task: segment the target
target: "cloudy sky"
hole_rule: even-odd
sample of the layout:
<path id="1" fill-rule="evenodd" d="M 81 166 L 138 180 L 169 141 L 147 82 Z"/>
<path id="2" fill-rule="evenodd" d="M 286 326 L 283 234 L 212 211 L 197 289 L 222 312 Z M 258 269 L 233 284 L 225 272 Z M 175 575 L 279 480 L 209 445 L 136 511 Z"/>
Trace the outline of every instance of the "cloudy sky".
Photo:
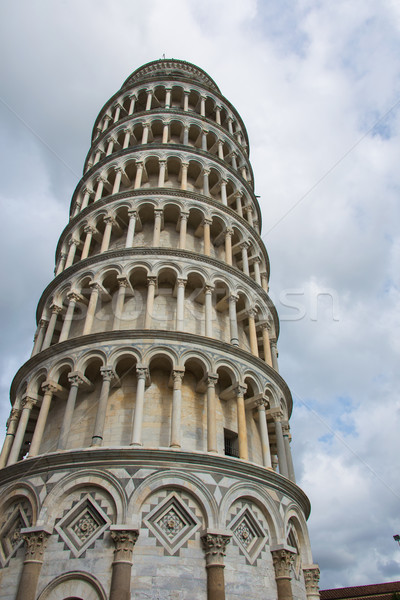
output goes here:
<path id="1" fill-rule="evenodd" d="M 400 531 L 399 273 L 400 269 L 400 4 L 394 0 L 134 0 L 16 0 L 0 6 L 1 246 L 0 422 L 4 423 L 9 410 L 8 391 L 14 373 L 31 353 L 36 305 L 42 291 L 52 277 L 56 241 L 66 223 L 71 195 L 80 177 L 94 119 L 102 106 L 136 67 L 164 55 L 194 62 L 209 73 L 243 116 L 250 138 L 251 157 L 263 215 L 263 234 L 271 262 L 271 293 L 281 318 L 280 369 L 292 391 L 295 403 L 292 421 L 293 447 L 298 483 L 311 498 L 312 512 L 309 522 L 314 557 L 321 567 L 321 588 L 400 580 L 400 548 L 391 537 Z"/>

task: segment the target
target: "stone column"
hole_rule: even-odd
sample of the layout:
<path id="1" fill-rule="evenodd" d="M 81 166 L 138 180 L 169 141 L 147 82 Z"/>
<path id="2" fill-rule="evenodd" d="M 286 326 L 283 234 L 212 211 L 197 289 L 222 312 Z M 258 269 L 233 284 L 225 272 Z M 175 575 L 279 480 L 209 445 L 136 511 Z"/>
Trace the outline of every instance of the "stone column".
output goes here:
<path id="1" fill-rule="evenodd" d="M 96 202 L 101 198 L 104 186 L 107 180 L 105 177 L 101 176 L 97 178 L 97 186 L 95 195 L 94 202 Z"/>
<path id="2" fill-rule="evenodd" d="M 190 91 L 188 90 L 184 90 L 184 105 L 183 109 L 186 113 L 189 109 L 189 97 Z"/>
<path id="3" fill-rule="evenodd" d="M 163 128 L 162 143 L 164 144 L 168 143 L 169 139 L 169 122 L 165 122 L 164 124 L 163 122 Z"/>
<path id="4" fill-rule="evenodd" d="M 150 123 L 144 123 L 143 126 L 143 130 L 141 143 L 143 144 L 147 144 L 148 142 L 149 133 L 150 127 Z"/>
<path id="5" fill-rule="evenodd" d="M 240 245 L 242 253 L 242 265 L 243 271 L 245 275 L 249 276 L 249 269 L 248 254 L 247 249 L 248 251 L 249 243 L 246 241 L 240 244 Z"/>
<path id="6" fill-rule="evenodd" d="M 207 98 L 205 95 L 201 95 L 200 98 L 200 113 L 202 117 L 205 117 L 205 103 Z"/>
<path id="7" fill-rule="evenodd" d="M 96 228 L 92 225 L 88 225 L 84 227 L 84 231 L 86 234 L 84 245 L 81 256 L 81 260 L 85 259 L 89 256 L 90 247 L 93 235 L 97 232 Z"/>
<path id="8" fill-rule="evenodd" d="M 84 195 L 81 206 L 81 211 L 85 209 L 88 205 L 89 201 L 91 195 L 94 194 L 94 190 L 90 188 L 86 187 L 85 189 L 84 187 Z"/>
<path id="9" fill-rule="evenodd" d="M 99 284 L 93 282 L 90 284 L 91 290 L 91 294 L 87 310 L 85 322 L 83 331 L 83 335 L 87 335 L 91 333 L 93 323 L 97 305 L 99 294 L 101 290 Z"/>
<path id="10" fill-rule="evenodd" d="M 143 161 L 137 161 L 136 163 L 137 167 L 136 176 L 135 178 L 134 189 L 138 189 L 141 187 L 144 164 Z"/>
<path id="11" fill-rule="evenodd" d="M 189 125 L 187 125 L 185 124 L 183 128 L 183 143 L 184 145 L 188 145 L 189 143 Z"/>
<path id="12" fill-rule="evenodd" d="M 261 284 L 265 292 L 266 291 L 268 294 L 269 290 L 268 277 L 266 272 L 262 272 L 264 273 L 261 273 Z"/>
<path id="13" fill-rule="evenodd" d="M 182 211 L 180 215 L 180 230 L 179 249 L 185 250 L 186 246 L 187 226 L 187 224 L 189 214 L 188 212 L 184 212 Z"/>
<path id="14" fill-rule="evenodd" d="M 232 266 L 232 243 L 233 229 L 227 228 L 225 231 L 225 260 L 228 265 Z"/>
<path id="15" fill-rule="evenodd" d="M 278 364 L 277 357 L 278 359 L 278 355 L 276 339 L 271 339 L 270 342 L 271 346 L 272 364 L 273 368 L 278 372 L 279 372 Z"/>
<path id="16" fill-rule="evenodd" d="M 290 445 L 290 438 L 291 440 L 289 424 L 290 423 L 286 422 L 282 424 L 284 444 L 285 448 L 285 453 L 289 479 L 295 483 L 296 482 L 293 463 L 291 450 Z"/>
<path id="17" fill-rule="evenodd" d="M 261 445 L 262 449 L 263 461 L 264 466 L 268 468 L 272 468 L 271 456 L 267 423 L 266 416 L 266 409 L 269 405 L 269 401 L 265 398 L 261 398 L 256 401 L 260 431 Z"/>
<path id="18" fill-rule="evenodd" d="M 64 270 L 67 257 L 67 253 L 61 251 L 60 258 L 55 274 L 55 276 L 57 276 Z"/>
<path id="19" fill-rule="evenodd" d="M 217 447 L 216 418 L 216 409 L 215 386 L 218 380 L 218 374 L 208 374 L 206 379 L 207 387 L 207 451 L 216 453 L 218 452 Z"/>
<path id="20" fill-rule="evenodd" d="M 159 246 L 160 242 L 161 225 L 162 221 L 163 210 L 161 209 L 155 209 L 154 212 L 154 221 L 153 240 L 152 244 L 154 248 L 155 247 Z"/>
<path id="21" fill-rule="evenodd" d="M 69 242 L 69 250 L 65 265 L 65 269 L 66 269 L 72 265 L 73 263 L 76 252 L 77 247 L 79 246 L 80 242 L 79 240 L 72 238 Z"/>
<path id="22" fill-rule="evenodd" d="M 123 130 L 125 134 L 123 144 L 123 149 L 125 149 L 129 147 L 132 130 L 129 128 L 127 128 Z"/>
<path id="23" fill-rule="evenodd" d="M 135 105 L 136 100 L 137 98 L 135 94 L 131 94 L 133 95 L 130 95 L 130 100 L 131 100 L 129 109 L 128 114 L 128 115 L 132 115 L 134 111 Z"/>
<path id="24" fill-rule="evenodd" d="M 222 140 L 218 140 L 218 157 L 222 160 L 224 159 L 223 146 L 223 142 Z"/>
<path id="25" fill-rule="evenodd" d="M 244 460 L 248 460 L 248 448 L 247 429 L 245 408 L 244 399 L 244 395 L 247 389 L 247 386 L 237 385 L 236 389 L 237 411 L 238 444 L 239 448 L 239 458 Z"/>
<path id="26" fill-rule="evenodd" d="M 115 308 L 115 312 L 113 326 L 113 330 L 119 330 L 121 327 L 121 322 L 123 315 L 124 304 L 126 292 L 126 290 L 130 284 L 126 278 L 127 277 L 119 276 L 117 278 L 119 286 L 118 294 Z"/>
<path id="27" fill-rule="evenodd" d="M 58 315 L 62 312 L 62 307 L 54 304 L 50 306 L 52 313 L 48 325 L 44 341 L 41 350 L 44 350 L 50 346 L 53 336 Z"/>
<path id="28" fill-rule="evenodd" d="M 306 590 L 307 600 L 320 600 L 319 588 L 319 584 L 320 572 L 318 565 L 311 565 L 303 567 L 303 571 L 304 577 Z"/>
<path id="29" fill-rule="evenodd" d="M 176 320 L 176 331 L 184 331 L 184 309 L 185 291 L 185 287 L 187 280 L 179 278 L 177 280 L 177 297 Z"/>
<path id="30" fill-rule="evenodd" d="M 39 528 L 27 528 L 20 531 L 25 543 L 25 557 L 17 591 L 16 600 L 35 600 L 37 596 L 37 589 L 39 577 L 43 562 L 44 553 L 50 532 Z"/>
<path id="31" fill-rule="evenodd" d="M 166 91 L 165 104 L 165 108 L 168 109 L 171 107 L 171 94 L 172 88 L 166 88 L 165 91 Z"/>
<path id="32" fill-rule="evenodd" d="M 282 415 L 281 411 L 275 411 L 271 410 L 271 416 L 273 417 L 275 424 L 275 428 L 276 440 L 278 459 L 279 471 L 282 476 L 288 477 L 288 469 L 287 465 L 285 448 L 283 436 L 282 423 Z"/>
<path id="33" fill-rule="evenodd" d="M 207 284 L 205 287 L 205 337 L 213 337 L 212 320 L 212 293 L 215 287 Z"/>
<path id="34" fill-rule="evenodd" d="M 148 286 L 147 295 L 146 310 L 144 328 L 148 330 L 151 326 L 153 309 L 154 304 L 155 290 L 157 279 L 157 277 L 153 276 L 148 276 L 147 278 Z"/>
<path id="35" fill-rule="evenodd" d="M 172 410 L 171 421 L 170 447 L 181 448 L 181 390 L 184 373 L 184 369 L 175 369 L 172 371 L 173 385 Z"/>
<path id="36" fill-rule="evenodd" d="M 227 118 L 228 128 L 229 133 L 232 135 L 233 135 L 233 120 L 232 116 L 229 115 Z"/>
<path id="37" fill-rule="evenodd" d="M 210 131 L 206 129 L 202 129 L 202 140 L 201 142 L 203 151 L 207 151 L 207 136 L 209 132 Z"/>
<path id="38" fill-rule="evenodd" d="M 232 166 L 234 170 L 237 170 L 237 158 L 235 153 L 233 153 L 231 157 Z"/>
<path id="39" fill-rule="evenodd" d="M 209 189 L 209 179 L 210 169 L 203 169 L 203 194 L 207 196 L 211 195 L 210 194 Z"/>
<path id="40" fill-rule="evenodd" d="M 181 190 L 186 190 L 187 188 L 187 174 L 189 163 L 185 162 L 182 162 L 181 165 Z"/>
<path id="41" fill-rule="evenodd" d="M 261 283 L 260 268 L 261 258 L 257 256 L 254 259 L 254 276 L 255 280 L 258 285 L 261 285 Z"/>
<path id="42" fill-rule="evenodd" d="M 106 152 L 106 156 L 110 156 L 112 154 L 116 140 L 114 137 L 110 137 L 108 143 L 108 144 Z"/>
<path id="43" fill-rule="evenodd" d="M 110 122 L 111 118 L 109 115 L 105 115 L 103 124 L 102 131 L 103 132 L 108 128 L 109 120 Z"/>
<path id="44" fill-rule="evenodd" d="M 45 330 L 48 323 L 49 322 L 44 319 L 40 319 L 39 323 L 38 324 L 37 331 L 35 336 L 34 345 L 31 356 L 33 356 L 40 352 L 43 342 L 45 334 Z"/>
<path id="45" fill-rule="evenodd" d="M 215 107 L 216 115 L 216 123 L 219 125 L 221 125 L 221 112 L 222 108 L 221 106 L 217 106 Z"/>
<path id="46" fill-rule="evenodd" d="M 98 405 L 91 446 L 98 446 L 102 445 L 105 420 L 110 388 L 112 379 L 115 377 L 113 370 L 109 367 L 101 367 L 100 369 L 103 379 Z"/>
<path id="47" fill-rule="evenodd" d="M 272 367 L 272 360 L 270 343 L 269 334 L 270 326 L 268 323 L 264 322 L 262 325 L 263 346 L 264 352 L 264 359 L 267 364 Z"/>
<path id="48" fill-rule="evenodd" d="M 135 210 L 130 210 L 128 211 L 129 221 L 128 229 L 125 247 L 127 248 L 131 248 L 132 247 L 135 231 L 136 222 L 137 218 L 137 211 Z"/>
<path id="49" fill-rule="evenodd" d="M 76 303 L 82 300 L 82 297 L 78 293 L 71 291 L 73 292 L 68 293 L 67 297 L 69 301 L 68 307 L 65 315 L 62 328 L 58 342 L 64 341 L 68 338 L 74 314 Z"/>
<path id="50" fill-rule="evenodd" d="M 124 108 L 120 105 L 122 104 L 117 103 L 115 107 L 114 122 L 115 123 L 119 120 L 120 116 L 121 109 Z"/>
<path id="51" fill-rule="evenodd" d="M 160 159 L 159 162 L 159 170 L 158 187 L 164 187 L 165 185 L 166 164 L 166 159 Z"/>
<path id="52" fill-rule="evenodd" d="M 226 206 L 227 206 L 227 193 L 226 191 L 227 181 L 223 179 L 221 181 L 221 200 L 223 205 Z"/>
<path id="53" fill-rule="evenodd" d="M 151 110 L 152 99 L 153 95 L 153 91 L 152 89 L 148 89 L 147 92 L 146 110 L 146 111 Z"/>
<path id="54" fill-rule="evenodd" d="M 116 194 L 119 193 L 120 189 L 121 182 L 123 170 L 122 167 L 115 167 L 114 169 L 115 173 L 116 173 L 112 191 L 112 194 Z"/>
<path id="55" fill-rule="evenodd" d="M 19 409 L 13 408 L 7 421 L 7 430 L 0 457 L 0 469 L 4 467 L 7 463 L 12 446 L 14 441 L 21 412 Z"/>
<path id="56" fill-rule="evenodd" d="M 204 218 L 203 222 L 204 236 L 204 253 L 206 256 L 210 256 L 211 252 L 211 248 L 210 227 L 211 223 L 212 225 L 212 220 L 207 218 Z"/>
<path id="57" fill-rule="evenodd" d="M 103 234 L 102 245 L 101 243 L 100 253 L 102 253 L 108 250 L 109 248 L 110 240 L 111 236 L 112 228 L 115 223 L 115 222 L 114 218 L 110 215 L 106 216 L 103 219 L 106 224 L 105 229 Z"/>
<path id="58" fill-rule="evenodd" d="M 137 381 L 136 398 L 134 414 L 131 444 L 133 446 L 142 446 L 142 426 L 143 420 L 144 398 L 146 379 L 148 375 L 148 368 L 138 366 L 136 369 L 137 377 Z"/>
<path id="59" fill-rule="evenodd" d="M 238 329 L 236 308 L 236 304 L 238 300 L 238 296 L 233 294 L 229 296 L 229 311 L 230 333 L 230 343 L 234 346 L 239 346 Z"/>
<path id="60" fill-rule="evenodd" d="M 13 464 L 19 460 L 19 457 L 27 426 L 30 416 L 32 408 L 36 405 L 37 401 L 34 397 L 25 396 L 22 400 L 21 405 L 22 409 L 17 429 L 11 451 L 7 462 L 7 466 Z"/>
<path id="61" fill-rule="evenodd" d="M 44 394 L 41 405 L 38 419 L 36 423 L 34 433 L 28 455 L 30 458 L 38 455 L 42 440 L 53 395 L 62 388 L 54 382 L 47 381 L 42 384 L 42 387 Z"/>
<path id="62" fill-rule="evenodd" d="M 255 323 L 256 311 L 255 309 L 249 309 L 247 315 L 248 313 L 249 326 L 249 330 L 250 346 L 252 354 L 258 357 L 259 356 L 258 349 L 258 345 L 256 327 Z"/>
<path id="63" fill-rule="evenodd" d="M 290 573 L 294 558 L 294 554 L 286 549 L 280 549 L 271 552 L 275 571 L 275 577 L 277 588 L 277 600 L 293 600 L 291 584 L 291 578 Z"/>
<path id="64" fill-rule="evenodd" d="M 112 565 L 112 573 L 109 600 L 131 600 L 131 573 L 133 549 L 140 533 L 137 529 L 131 529 L 128 525 L 127 527 L 117 526 L 111 526 L 111 537 L 115 545 L 114 554 L 114 559 Z"/>
<path id="65" fill-rule="evenodd" d="M 239 215 L 239 216 L 243 217 L 242 203 L 241 198 L 242 198 L 242 194 L 240 192 L 236 192 L 235 196 L 236 202 L 236 210 Z"/>
<path id="66" fill-rule="evenodd" d="M 68 437 L 71 427 L 79 385 L 85 383 L 90 385 L 90 383 L 81 373 L 75 372 L 68 373 L 68 379 L 70 383 L 70 388 L 65 410 L 63 420 L 59 437 L 57 449 L 62 450 L 66 449 Z"/>
<path id="67" fill-rule="evenodd" d="M 225 600 L 224 562 L 224 558 L 226 554 L 226 547 L 230 541 L 231 536 L 220 533 L 215 533 L 207 532 L 201 536 L 202 544 L 206 559 L 207 581 L 207 600 Z"/>

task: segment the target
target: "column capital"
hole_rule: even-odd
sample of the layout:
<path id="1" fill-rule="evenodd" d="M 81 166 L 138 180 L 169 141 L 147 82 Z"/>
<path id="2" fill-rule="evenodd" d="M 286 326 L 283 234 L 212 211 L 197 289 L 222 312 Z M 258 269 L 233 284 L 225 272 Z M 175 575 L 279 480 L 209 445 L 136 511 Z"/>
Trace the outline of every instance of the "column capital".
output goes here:
<path id="1" fill-rule="evenodd" d="M 119 166 L 114 166 L 113 168 L 116 173 L 121 172 L 119 173 L 123 173 L 125 172 L 123 167 Z"/>
<path id="2" fill-rule="evenodd" d="M 177 278 L 177 283 L 178 287 L 185 287 L 187 282 L 187 279 L 183 278 Z"/>
<path id="3" fill-rule="evenodd" d="M 246 312 L 247 316 L 254 319 L 256 317 L 257 313 L 257 309 L 253 307 L 250 307 Z"/>
<path id="4" fill-rule="evenodd" d="M 320 571 L 318 565 L 311 565 L 303 567 L 303 571 L 305 583 L 307 597 L 314 597 L 319 598 L 319 585 Z"/>
<path id="5" fill-rule="evenodd" d="M 241 249 L 248 249 L 250 246 L 250 242 L 247 240 L 243 240 L 245 241 L 242 241 L 239 245 Z"/>
<path id="6" fill-rule="evenodd" d="M 137 379 L 147 379 L 149 372 L 147 367 L 142 366 L 138 366 L 137 365 L 136 370 Z"/>
<path id="7" fill-rule="evenodd" d="M 37 398 L 34 398 L 27 395 L 27 396 L 24 397 L 21 402 L 22 408 L 25 409 L 31 410 L 37 403 Z"/>
<path id="8" fill-rule="evenodd" d="M 136 160 L 136 165 L 138 169 L 141 168 L 141 170 L 144 166 L 144 162 L 142 158 L 140 158 Z"/>
<path id="9" fill-rule="evenodd" d="M 52 313 L 60 314 L 62 312 L 63 308 L 61 306 L 54 304 L 53 303 L 50 307 Z"/>
<path id="10" fill-rule="evenodd" d="M 130 126 L 123 128 L 123 133 L 128 134 L 126 133 L 132 134 L 133 130 L 131 126 Z"/>
<path id="11" fill-rule="evenodd" d="M 229 298 L 229 302 L 231 303 L 235 303 L 236 304 L 239 299 L 239 296 L 236 294 L 230 294 Z"/>
<path id="12" fill-rule="evenodd" d="M 233 236 L 234 233 L 233 228 L 231 228 L 227 227 L 225 230 L 225 236 Z"/>
<path id="13" fill-rule="evenodd" d="M 89 287 L 94 291 L 95 290 L 99 292 L 103 291 L 101 285 L 97 282 L 93 281 L 89 283 Z"/>
<path id="14" fill-rule="evenodd" d="M 73 385 L 74 386 L 78 387 L 81 385 L 89 382 L 80 372 L 76 371 L 68 373 L 68 380 L 72 388 Z"/>
<path id="15" fill-rule="evenodd" d="M 203 168 L 203 175 L 207 175 L 207 176 L 209 175 L 211 170 L 210 167 L 207 167 Z"/>
<path id="16" fill-rule="evenodd" d="M 108 143 L 113 142 L 115 144 L 117 142 L 117 138 L 112 135 L 106 140 L 107 142 Z"/>
<path id="17" fill-rule="evenodd" d="M 95 226 L 93 225 L 86 225 L 84 228 L 84 233 L 89 234 L 87 233 L 95 234 L 96 232 L 97 231 Z"/>
<path id="18" fill-rule="evenodd" d="M 115 546 L 114 551 L 114 562 L 131 562 L 132 558 L 133 549 L 139 536 L 139 530 L 135 529 L 125 528 L 117 529 L 112 526 L 111 532 L 111 537 L 113 541 Z"/>
<path id="19" fill-rule="evenodd" d="M 104 366 L 100 368 L 101 376 L 102 374 L 103 381 L 111 381 L 115 376 L 115 374 L 112 368 L 108 366 Z"/>
<path id="20" fill-rule="evenodd" d="M 269 333 L 272 329 L 272 326 L 270 322 L 268 321 L 264 321 L 260 323 L 260 327 L 263 329 L 266 329 Z"/>
<path id="21" fill-rule="evenodd" d="M 46 393 L 50 393 L 54 394 L 58 391 L 60 391 L 60 386 L 54 382 L 52 381 L 45 381 L 41 386 L 42 390 Z"/>
<path id="22" fill-rule="evenodd" d="M 269 416 L 271 416 L 275 423 L 280 422 L 281 424 L 284 416 L 282 410 L 279 408 L 271 408 L 268 412 Z"/>
<path id="23" fill-rule="evenodd" d="M 77 247 L 80 243 L 80 240 L 74 239 L 76 238 L 71 238 L 68 243 L 69 246 L 76 245 Z"/>
<path id="24" fill-rule="evenodd" d="M 205 284 L 204 289 L 206 294 L 207 293 L 212 293 L 214 291 L 215 287 L 214 285 L 210 284 Z"/>
<path id="25" fill-rule="evenodd" d="M 224 558 L 226 554 L 226 548 L 230 541 L 231 535 L 207 532 L 201 535 L 201 540 L 206 559 L 206 567 L 217 565 L 224 566 Z"/>
<path id="26" fill-rule="evenodd" d="M 259 398 L 257 398 L 255 402 L 255 406 L 258 408 L 259 407 L 263 407 L 261 408 L 265 409 L 269 408 L 270 403 L 268 399 L 269 398 L 263 397 Z"/>
<path id="27" fill-rule="evenodd" d="M 164 215 L 163 214 L 163 208 L 155 208 L 154 211 L 155 215 L 160 216 Z"/>
<path id="28" fill-rule="evenodd" d="M 208 387 L 214 387 L 216 384 L 218 380 L 218 374 L 214 373 L 207 373 L 206 378 L 206 382 Z"/>
<path id="29" fill-rule="evenodd" d="M 187 220 L 189 216 L 189 212 L 187 211 L 181 211 L 180 216 L 180 220 Z"/>
<path id="30" fill-rule="evenodd" d="M 247 390 L 247 385 L 239 384 L 239 383 L 234 387 L 237 397 L 244 396 Z"/>
<path id="31" fill-rule="evenodd" d="M 129 98 L 131 99 L 135 99 L 136 101 L 137 97 L 136 93 L 131 93 L 133 94 L 129 94 Z"/>
<path id="32" fill-rule="evenodd" d="M 204 217 L 202 223 L 203 227 L 205 225 L 210 225 L 211 227 L 212 223 L 212 219 L 208 217 Z"/>
<path id="33" fill-rule="evenodd" d="M 189 164 L 190 163 L 186 161 L 182 161 L 181 163 L 181 167 L 184 168 L 188 168 Z"/>
<path id="34" fill-rule="evenodd" d="M 119 287 L 125 287 L 125 288 L 129 287 L 129 283 L 128 279 L 124 276 L 117 276 L 117 279 Z"/>
<path id="35" fill-rule="evenodd" d="M 157 282 L 157 276 L 153 275 L 148 275 L 147 278 L 147 282 L 148 286 L 153 285 L 151 286 L 155 286 Z"/>
<path id="36" fill-rule="evenodd" d="M 70 291 L 67 295 L 68 300 L 71 301 L 79 302 L 83 300 L 82 296 L 77 292 L 75 291 Z"/>
<path id="37" fill-rule="evenodd" d="M 116 222 L 113 216 L 111 215 L 107 215 L 103 217 L 103 221 L 108 224 L 108 223 L 115 224 Z"/>
<path id="38" fill-rule="evenodd" d="M 137 216 L 138 214 L 136 209 L 129 209 L 128 212 L 128 216 L 131 218 L 137 218 Z"/>
<path id="39" fill-rule="evenodd" d="M 43 529 L 30 528 L 26 528 L 21 530 L 21 536 L 25 543 L 26 549 L 25 562 L 43 562 L 43 557 L 47 542 L 50 532 Z"/>
<path id="40" fill-rule="evenodd" d="M 283 579 L 290 578 L 290 571 L 294 560 L 295 554 L 287 549 L 280 549 L 271 551 L 275 571 L 275 575 L 276 579 Z"/>
<path id="41" fill-rule="evenodd" d="M 20 409 L 12 408 L 6 424 L 6 425 L 7 431 L 13 422 L 17 421 L 20 417 L 21 411 Z"/>
<path id="42" fill-rule="evenodd" d="M 172 370 L 172 377 L 175 383 L 176 382 L 181 383 L 185 373 L 185 369 L 181 368 L 177 368 Z"/>
<path id="43" fill-rule="evenodd" d="M 108 181 L 106 177 L 102 175 L 101 175 L 97 177 L 97 182 L 107 183 L 107 181 Z"/>
<path id="44" fill-rule="evenodd" d="M 113 106 L 116 108 L 123 109 L 123 105 L 119 102 L 118 102 Z"/>

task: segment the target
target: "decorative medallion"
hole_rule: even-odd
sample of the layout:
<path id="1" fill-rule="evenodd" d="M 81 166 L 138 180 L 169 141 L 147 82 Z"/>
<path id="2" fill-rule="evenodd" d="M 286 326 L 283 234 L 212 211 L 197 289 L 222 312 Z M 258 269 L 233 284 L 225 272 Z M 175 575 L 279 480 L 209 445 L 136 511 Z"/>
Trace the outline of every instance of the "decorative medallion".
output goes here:
<path id="1" fill-rule="evenodd" d="M 184 505 L 178 496 L 173 492 L 158 506 L 150 512 L 144 520 L 146 524 L 158 540 L 170 554 L 174 553 L 200 528 L 201 524 L 197 518 L 188 507 Z"/>
<path id="2" fill-rule="evenodd" d="M 63 540 L 71 550 L 75 557 L 80 556 L 105 530 L 109 526 L 111 522 L 109 518 L 96 501 L 88 493 L 74 506 L 67 513 L 57 524 L 55 528 Z"/>
<path id="3" fill-rule="evenodd" d="M 268 541 L 267 533 L 264 530 L 253 513 L 248 506 L 242 507 L 242 509 L 229 525 L 229 529 L 233 532 L 234 539 L 242 552 L 246 557 L 250 563 L 254 563 L 263 548 Z"/>

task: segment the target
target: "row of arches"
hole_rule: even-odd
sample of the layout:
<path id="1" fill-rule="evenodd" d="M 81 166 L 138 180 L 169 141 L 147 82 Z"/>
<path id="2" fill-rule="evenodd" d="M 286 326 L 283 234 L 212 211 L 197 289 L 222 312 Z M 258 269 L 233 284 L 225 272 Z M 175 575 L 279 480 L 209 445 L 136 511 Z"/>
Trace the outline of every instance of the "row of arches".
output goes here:
<path id="1" fill-rule="evenodd" d="M 249 224 L 259 230 L 258 213 L 253 196 L 241 184 L 232 174 L 222 172 L 218 166 L 191 155 L 186 157 L 174 152 L 169 148 L 169 157 L 157 151 L 144 156 L 120 158 L 118 162 L 105 165 L 91 172 L 84 177 L 77 189 L 72 202 L 74 217 L 88 205 L 99 201 L 112 195 L 131 190 L 144 190 L 158 188 L 187 191 L 202 194 L 225 206 L 229 207 L 241 217 L 247 220 Z"/>
<path id="2" fill-rule="evenodd" d="M 161 83 L 157 85 L 145 85 L 139 86 L 135 89 L 124 90 L 121 95 L 114 96 L 105 114 L 101 114 L 95 122 L 93 140 L 122 118 L 146 111 L 165 109 L 176 109 L 194 113 L 223 127 L 230 135 L 234 136 L 239 144 L 247 148 L 246 134 L 244 132 L 244 128 L 238 118 L 222 99 L 192 85 L 186 87 L 181 84 L 172 82 L 167 84 Z"/>
<path id="3" fill-rule="evenodd" d="M 107 251 L 128 248 L 152 247 L 185 250 L 216 259 L 236 268 L 252 279 L 259 285 L 264 285 L 268 278 L 268 266 L 264 245 L 252 237 L 240 222 L 236 223 L 227 220 L 225 215 L 219 211 L 196 205 L 183 206 L 171 201 L 157 202 L 147 199 L 132 205 L 125 202 L 117 202 L 111 206 L 95 208 L 92 213 L 69 229 L 67 236 L 62 240 L 57 259 L 56 271 L 57 275 L 70 266 L 84 259 Z"/>
<path id="4" fill-rule="evenodd" d="M 97 140 L 95 145 L 91 148 L 86 163 L 85 172 L 100 161 L 104 157 L 121 150 L 147 144 L 178 144 L 208 152 L 218 157 L 239 173 L 242 178 L 249 182 L 251 181 L 251 174 L 249 165 L 246 155 L 238 150 L 235 144 L 226 136 L 221 136 L 220 132 L 214 128 L 206 129 L 202 123 L 183 121 L 177 118 L 166 119 L 161 116 L 157 116 L 150 120 L 146 120 L 142 117 L 134 120 L 125 121 L 109 130 Z"/>
<path id="5" fill-rule="evenodd" d="M 148 329 L 152 330 L 181 331 L 211 338 L 239 347 L 263 359 L 277 370 L 276 351 L 276 335 L 273 318 L 269 309 L 259 296 L 242 282 L 233 280 L 227 275 L 193 265 L 193 261 L 188 261 L 178 269 L 171 265 L 171 261 L 146 261 L 137 259 L 122 266 L 107 265 L 75 275 L 72 280 L 61 282 L 46 300 L 38 326 L 33 353 L 36 354 L 54 344 L 83 335 L 108 331 Z"/>
<path id="6" fill-rule="evenodd" d="M 20 531 L 17 521 L 22 506 L 29 506 L 31 537 L 37 536 L 42 527 L 36 523 L 46 522 L 47 543 L 43 545 L 41 560 L 37 561 L 48 585 L 43 586 L 38 600 L 61 600 L 65 598 L 88 598 L 92 600 L 105 600 L 118 556 L 117 548 L 111 541 L 118 539 L 118 532 L 136 541 L 126 546 L 125 557 L 133 557 L 133 573 L 129 573 L 127 590 L 130 595 L 131 578 L 133 574 L 136 592 L 140 591 L 156 558 L 164 563 L 169 566 L 170 577 L 176 577 L 178 590 L 188 584 L 182 580 L 181 564 L 176 566 L 168 547 L 178 546 L 175 555 L 184 558 L 195 582 L 196 598 L 203 600 L 207 597 L 206 590 L 205 548 L 202 544 L 203 531 L 214 532 L 227 536 L 231 542 L 224 547 L 222 565 L 228 566 L 225 586 L 230 599 L 237 600 L 242 577 L 251 574 L 254 589 L 275 589 L 273 558 L 281 548 L 287 548 L 295 560 L 288 574 L 295 597 L 305 597 L 305 585 L 302 570 L 312 565 L 310 547 L 304 515 L 298 505 L 289 498 L 281 512 L 265 487 L 237 480 L 218 503 L 199 477 L 181 470 L 175 474 L 153 472 L 138 485 L 132 484 L 133 490 L 129 498 L 117 477 L 89 467 L 85 471 L 79 470 L 72 475 L 62 475 L 49 493 L 40 495 L 31 483 L 13 484 L 2 491 L 0 498 L 1 515 L 13 515 L 0 523 L 0 542 L 9 541 L 5 525 L 14 522 L 15 531 Z M 76 552 L 69 535 L 68 529 L 74 512 L 78 515 L 93 514 L 104 527 L 94 525 L 87 536 L 92 543 L 85 553 L 91 564 L 90 573 L 76 571 Z M 179 514 L 189 519 L 187 526 L 191 550 L 191 560 L 170 533 L 170 542 L 162 537 L 163 531 L 157 524 L 158 511 L 148 509 L 156 504 L 177 520 Z M 22 538 L 17 536 L 17 542 L 2 558 L 3 565 L 8 567 L 3 573 L 3 581 L 11 592 L 16 590 L 15 567 L 24 560 Z M 48 566 L 60 550 L 60 545 L 71 552 L 63 560 L 65 572 L 49 577 Z M 240 533 L 250 521 L 252 537 L 257 536 L 252 563 L 250 554 L 245 549 Z M 164 590 L 166 582 L 151 569 L 153 589 Z M 133 521 L 137 529 L 127 525 Z M 144 561 L 137 558 L 141 556 L 147 557 Z M 276 568 L 276 578 L 280 574 Z"/>
<path id="7" fill-rule="evenodd" d="M 188 349 L 179 360 L 173 349 L 154 345 L 143 354 L 138 348 L 121 347 L 106 355 L 103 351 L 91 349 L 75 360 L 68 356 L 54 360 L 53 366 L 35 368 L 35 372 L 19 385 L 14 405 L 15 421 L 2 454 L 2 461 L 10 465 L 27 455 L 34 456 L 60 450 L 99 446 L 125 446 L 155 448 L 180 448 L 187 451 L 213 452 L 222 455 L 234 456 L 276 469 L 285 477 L 294 478 L 289 445 L 288 410 L 285 399 L 276 384 L 268 383 L 250 366 L 240 370 L 234 361 L 223 358 L 212 365 L 204 352 Z"/>

